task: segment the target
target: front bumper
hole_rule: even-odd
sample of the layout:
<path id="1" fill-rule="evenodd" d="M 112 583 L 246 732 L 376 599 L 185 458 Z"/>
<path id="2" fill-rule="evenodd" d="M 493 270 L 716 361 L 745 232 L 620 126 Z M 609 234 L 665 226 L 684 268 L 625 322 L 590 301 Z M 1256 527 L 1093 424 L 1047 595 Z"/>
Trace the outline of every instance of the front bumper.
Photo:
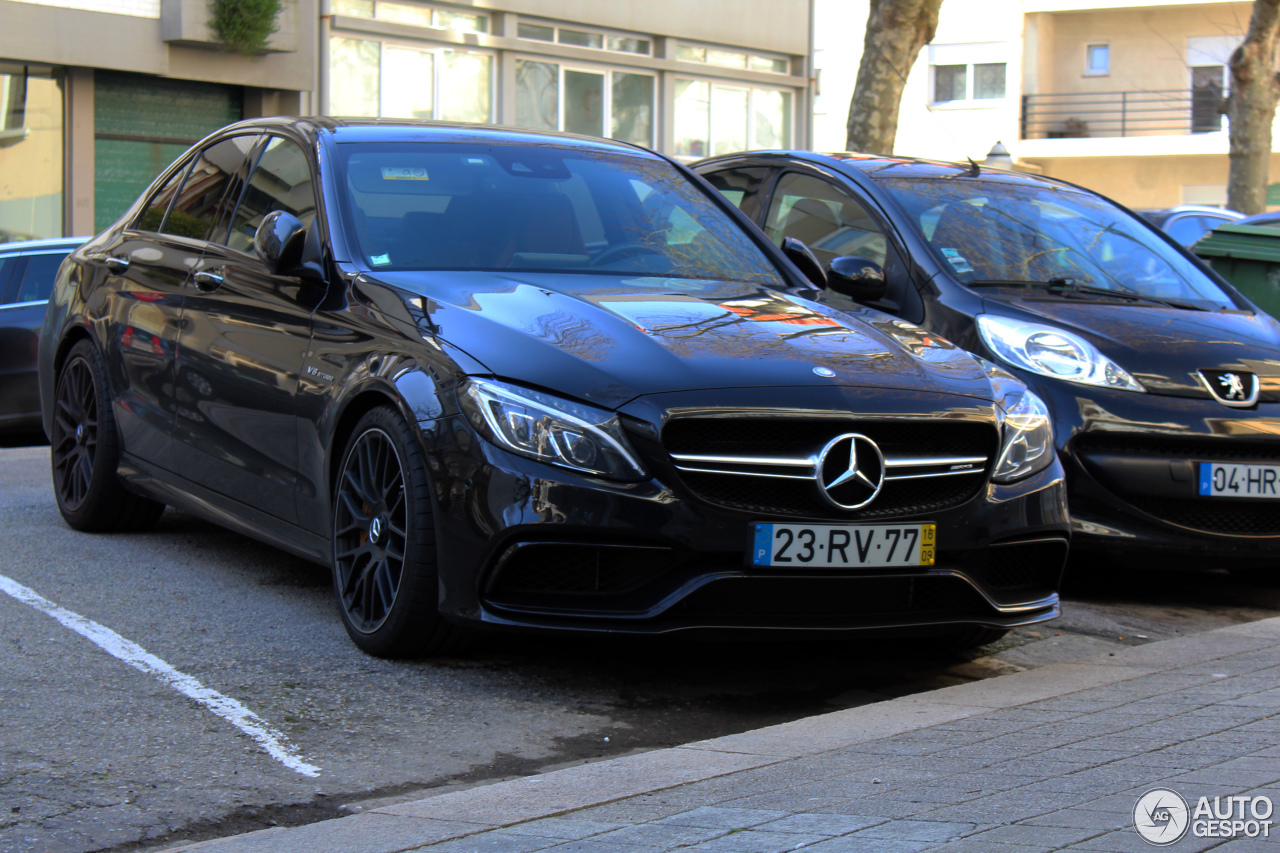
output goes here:
<path id="1" fill-rule="evenodd" d="M 1059 452 L 1067 478 L 1073 527 L 1072 542 L 1075 549 L 1144 552 L 1195 558 L 1224 557 L 1251 562 L 1275 562 L 1280 554 L 1280 500 L 1200 496 L 1196 463 L 1216 461 L 1280 465 L 1280 404 L 1260 404 L 1253 410 L 1230 409 L 1212 400 L 1083 388 L 1022 375 L 1049 404 L 1054 417 Z M 1221 567 L 1213 563 L 1201 563 L 1206 568 Z"/>
<path id="2" fill-rule="evenodd" d="M 436 516 L 440 566 L 441 612 L 452 620 L 496 626 L 602 632 L 659 633 L 692 629 L 830 631 L 972 625 L 1007 628 L 1049 620 L 1059 614 L 1058 591 L 1069 531 L 1063 474 L 1058 464 L 1011 486 L 988 483 L 971 499 L 947 510 L 874 521 L 928 521 L 937 524 L 937 564 L 924 568 L 802 571 L 747 566 L 753 521 L 803 522 L 794 516 L 776 517 L 714 505 L 691 495 L 674 472 L 658 464 L 646 482 L 625 485 L 582 476 L 511 454 L 481 439 L 461 417 L 422 424 L 438 501 Z"/>

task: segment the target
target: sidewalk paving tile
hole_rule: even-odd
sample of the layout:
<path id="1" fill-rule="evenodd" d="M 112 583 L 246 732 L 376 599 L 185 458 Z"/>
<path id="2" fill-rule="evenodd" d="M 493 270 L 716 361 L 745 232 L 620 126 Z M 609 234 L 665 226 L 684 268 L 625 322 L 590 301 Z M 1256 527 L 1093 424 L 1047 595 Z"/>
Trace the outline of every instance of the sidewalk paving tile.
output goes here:
<path id="1" fill-rule="evenodd" d="M 721 827 L 712 828 L 660 823 L 647 823 L 622 828 L 594 837 L 596 842 L 668 849 L 696 844 L 724 834 L 725 830 Z"/>
<path id="2" fill-rule="evenodd" d="M 887 822 L 886 818 L 877 816 L 806 813 L 798 813 L 756 827 L 765 831 L 808 833 L 831 836 L 843 835 Z"/>
<path id="3" fill-rule="evenodd" d="M 1051 849 L 1065 847 L 1074 843 L 1092 838 L 1102 833 L 1103 828 L 1077 828 L 1043 825 L 1014 824 L 1001 826 L 968 836 L 967 839 L 980 842 L 990 842 L 1034 846 L 1048 845 Z"/>
<path id="4" fill-rule="evenodd" d="M 768 832 L 751 829 L 745 829 L 738 831 L 733 831 L 708 841 L 685 848 L 691 851 L 707 851 L 707 853 L 782 853 L 811 845 L 826 840 L 826 836 L 812 834 Z"/>
<path id="5" fill-rule="evenodd" d="M 868 828 L 855 833 L 850 837 L 892 839 L 927 842 L 943 842 L 952 840 L 974 832 L 979 826 L 971 822 L 960 822 L 937 820 L 917 819 L 893 821 Z"/>
<path id="6" fill-rule="evenodd" d="M 931 841 L 889 840 L 878 838 L 844 836 L 820 842 L 812 846 L 804 848 L 805 853 L 919 853 L 935 848 Z"/>
<path id="7" fill-rule="evenodd" d="M 661 819 L 658 823 L 711 828 L 722 828 L 727 830 L 748 828 L 785 817 L 787 812 L 778 810 L 702 807 Z"/>
<path id="8" fill-rule="evenodd" d="M 508 834 L 528 835 L 563 840 L 575 840 L 621 828 L 624 824 L 603 822 L 564 817 L 549 817 L 505 827 L 500 832 Z"/>

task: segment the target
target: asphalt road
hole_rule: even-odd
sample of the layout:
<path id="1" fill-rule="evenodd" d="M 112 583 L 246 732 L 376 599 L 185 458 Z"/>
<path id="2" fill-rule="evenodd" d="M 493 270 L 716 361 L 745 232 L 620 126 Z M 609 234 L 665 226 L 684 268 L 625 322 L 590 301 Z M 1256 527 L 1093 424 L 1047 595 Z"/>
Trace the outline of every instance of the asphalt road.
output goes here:
<path id="1" fill-rule="evenodd" d="M 43 597 L 45 609 L 0 593 L 0 852 L 152 849 L 185 840 L 318 820 L 444 785 L 462 785 L 729 733 L 1113 648 L 1280 614 L 1280 591 L 1242 583 L 1224 572 L 1118 571 L 1074 564 L 1064 618 L 1040 629 L 1019 631 L 980 656 L 957 657 L 922 647 L 857 642 L 713 643 L 676 639 L 608 641 L 496 636 L 456 659 L 406 663 L 376 660 L 357 651 L 340 627 L 324 570 L 171 509 L 148 534 L 111 536 L 74 533 L 58 517 L 48 483 L 48 448 L 0 448 L 0 578 Z M 152 664 L 130 666 L 148 654 L 249 712 L 315 776 L 292 769 L 204 701 Z"/>

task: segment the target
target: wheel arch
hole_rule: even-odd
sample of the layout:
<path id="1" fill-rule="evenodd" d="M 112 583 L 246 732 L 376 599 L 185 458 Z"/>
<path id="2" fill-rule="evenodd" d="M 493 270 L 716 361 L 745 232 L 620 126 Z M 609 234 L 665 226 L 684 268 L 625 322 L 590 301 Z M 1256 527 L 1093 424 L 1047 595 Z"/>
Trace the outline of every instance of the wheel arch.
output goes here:
<path id="1" fill-rule="evenodd" d="M 393 408 L 416 430 L 417 424 L 413 406 L 400 392 L 396 386 L 379 383 L 372 383 L 353 392 L 344 403 L 335 421 L 335 425 L 329 443 L 330 451 L 325 474 L 328 500 L 332 501 L 336 482 L 343 455 L 359 420 L 372 409 L 385 405 Z"/>

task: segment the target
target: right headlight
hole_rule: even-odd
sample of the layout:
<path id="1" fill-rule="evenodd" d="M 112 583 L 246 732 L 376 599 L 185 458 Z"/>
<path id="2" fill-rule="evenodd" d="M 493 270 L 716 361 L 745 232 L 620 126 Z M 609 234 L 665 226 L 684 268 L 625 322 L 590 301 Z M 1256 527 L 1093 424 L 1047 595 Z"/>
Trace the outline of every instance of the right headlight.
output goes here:
<path id="1" fill-rule="evenodd" d="M 1102 353 L 1092 344 L 1079 336 L 1050 325 L 1023 321 L 990 314 L 980 314 L 976 319 L 983 341 L 998 358 L 1008 364 L 1045 376 L 1088 385 L 1145 393 L 1145 388 L 1126 371 Z"/>
<path id="2" fill-rule="evenodd" d="M 1002 446 L 992 479 L 999 483 L 1007 483 L 1026 477 L 1047 467 L 1052 463 L 1055 453 L 1051 420 L 1046 404 L 1034 393 L 1028 390 L 1006 414 L 1002 429 Z"/>
<path id="3" fill-rule="evenodd" d="M 460 390 L 459 400 L 472 425 L 489 441 L 517 454 L 580 472 L 625 481 L 643 480 L 646 472 L 628 443 L 616 414 L 542 392 L 488 379 L 470 378 Z"/>

